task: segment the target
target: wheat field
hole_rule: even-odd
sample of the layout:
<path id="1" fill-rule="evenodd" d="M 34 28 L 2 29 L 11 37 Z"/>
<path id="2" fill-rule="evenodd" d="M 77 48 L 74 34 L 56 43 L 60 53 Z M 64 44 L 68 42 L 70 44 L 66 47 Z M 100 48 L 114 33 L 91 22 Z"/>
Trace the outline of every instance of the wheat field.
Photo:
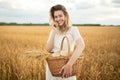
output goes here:
<path id="1" fill-rule="evenodd" d="M 46 64 L 45 60 L 45 56 L 48 54 L 46 50 L 45 49 L 45 45 L 51 28 L 47 26 L 0 26 L 0 80 L 45 80 L 45 64 Z M 81 26 L 83 27 L 78 27 L 81 34 L 85 42 L 85 44 L 86 46 L 84 51 L 83 51 L 85 58 L 83 65 L 83 70 L 82 68 L 81 74 L 78 74 L 77 77 L 78 80 L 120 80 L 120 33 L 120 27 L 102 27 L 104 26 L 99 27 Z M 36 53 L 37 50 L 42 56 L 36 57 L 29 57 L 26 53 L 26 51 L 30 51 L 34 54 L 35 53 L 36 55 L 37 51 Z"/>

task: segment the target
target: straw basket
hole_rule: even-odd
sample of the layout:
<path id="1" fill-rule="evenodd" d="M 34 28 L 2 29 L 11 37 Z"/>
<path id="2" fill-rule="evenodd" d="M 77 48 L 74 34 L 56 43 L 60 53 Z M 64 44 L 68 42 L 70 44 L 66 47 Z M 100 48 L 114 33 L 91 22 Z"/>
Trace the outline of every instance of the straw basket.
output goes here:
<path id="1" fill-rule="evenodd" d="M 49 68 L 53 76 L 60 77 L 62 76 L 62 73 L 59 73 L 59 72 L 63 66 L 67 63 L 71 55 L 70 52 L 70 46 L 69 41 L 67 37 L 68 36 L 64 36 L 62 40 L 59 52 L 56 54 L 60 54 L 55 57 L 51 56 L 50 56 L 46 58 Z M 81 73 L 82 65 L 84 57 L 82 56 L 80 56 L 75 62 L 72 67 L 73 68 L 72 73 L 73 74 L 69 76 L 72 76 L 78 74 L 80 74 Z M 62 56 L 61 53 L 63 46 L 63 42 L 65 38 L 66 38 L 68 45 L 68 55 L 66 56 Z"/>

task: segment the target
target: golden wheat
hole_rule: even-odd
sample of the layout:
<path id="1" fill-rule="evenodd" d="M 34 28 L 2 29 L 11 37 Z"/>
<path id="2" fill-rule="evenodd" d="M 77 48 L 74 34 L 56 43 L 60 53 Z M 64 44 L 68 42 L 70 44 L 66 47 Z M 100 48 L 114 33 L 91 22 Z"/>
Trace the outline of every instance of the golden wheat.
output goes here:
<path id="1" fill-rule="evenodd" d="M 31 52 L 36 54 L 35 50 L 36 52 L 37 50 L 39 54 L 46 54 L 47 52 L 45 49 L 45 45 L 51 28 L 50 27 L 38 26 L 0 26 L 0 80 L 45 80 L 45 57 L 41 57 L 41 56 L 38 58 L 30 57 L 26 56 L 25 52 L 28 51 L 32 51 L 34 52 Z M 80 80 L 119 80 L 120 78 L 120 48 L 120 27 L 87 27 L 81 26 L 83 27 L 78 27 L 80 32 L 84 39 L 86 46 L 85 50 L 83 52 L 85 56 L 85 61 L 84 59 L 83 67 L 82 71 L 80 75 L 77 75 L 77 79 Z"/>

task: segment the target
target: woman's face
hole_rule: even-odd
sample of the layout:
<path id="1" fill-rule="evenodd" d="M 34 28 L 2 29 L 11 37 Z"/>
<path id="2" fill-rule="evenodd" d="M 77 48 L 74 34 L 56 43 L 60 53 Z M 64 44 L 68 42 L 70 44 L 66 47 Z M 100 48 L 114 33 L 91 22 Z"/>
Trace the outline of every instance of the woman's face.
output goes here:
<path id="1" fill-rule="evenodd" d="M 55 11 L 54 14 L 54 20 L 58 25 L 59 26 L 63 26 L 65 22 L 65 16 L 63 12 L 61 11 L 63 10 L 57 10 L 59 11 Z"/>

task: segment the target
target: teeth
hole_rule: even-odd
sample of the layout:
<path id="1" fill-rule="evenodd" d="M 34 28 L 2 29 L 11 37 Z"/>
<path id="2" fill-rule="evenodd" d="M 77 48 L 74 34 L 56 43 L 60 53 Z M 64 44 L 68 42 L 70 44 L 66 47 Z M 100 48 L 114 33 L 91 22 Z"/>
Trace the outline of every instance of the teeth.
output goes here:
<path id="1" fill-rule="evenodd" d="M 58 23 L 61 23 L 61 21 L 58 21 Z"/>

